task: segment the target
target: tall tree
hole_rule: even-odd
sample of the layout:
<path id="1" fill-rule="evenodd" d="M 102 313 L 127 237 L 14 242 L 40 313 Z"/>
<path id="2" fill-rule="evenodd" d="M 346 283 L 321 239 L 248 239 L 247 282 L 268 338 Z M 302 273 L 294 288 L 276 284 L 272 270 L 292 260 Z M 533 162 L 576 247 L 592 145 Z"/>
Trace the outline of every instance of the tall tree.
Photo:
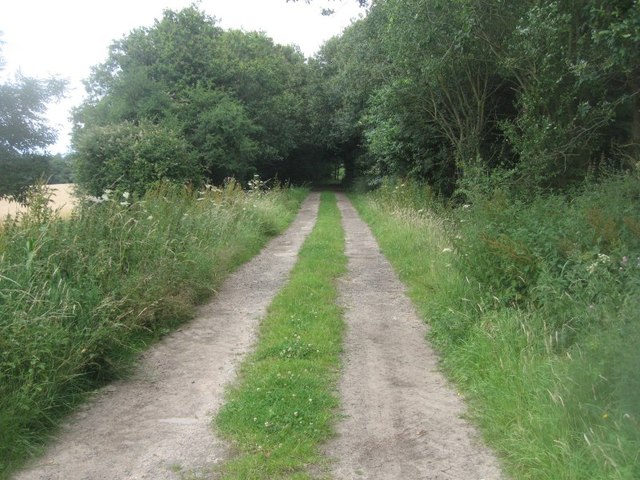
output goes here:
<path id="1" fill-rule="evenodd" d="M 306 121 L 303 93 L 307 78 L 307 68 L 304 57 L 297 49 L 273 44 L 272 40 L 262 33 L 234 31 L 224 31 L 216 25 L 216 20 L 193 6 L 178 12 L 169 10 L 151 27 L 137 29 L 112 45 L 107 61 L 96 67 L 87 83 L 90 99 L 76 111 L 75 144 L 84 146 L 77 162 L 81 164 L 94 162 L 84 134 L 89 135 L 93 127 L 113 125 L 125 122 L 136 124 L 148 122 L 161 126 L 184 139 L 190 147 L 190 158 L 196 158 L 199 164 L 198 178 L 217 182 L 230 175 L 244 181 L 254 174 L 289 178 L 285 161 L 294 154 L 304 140 Z"/>

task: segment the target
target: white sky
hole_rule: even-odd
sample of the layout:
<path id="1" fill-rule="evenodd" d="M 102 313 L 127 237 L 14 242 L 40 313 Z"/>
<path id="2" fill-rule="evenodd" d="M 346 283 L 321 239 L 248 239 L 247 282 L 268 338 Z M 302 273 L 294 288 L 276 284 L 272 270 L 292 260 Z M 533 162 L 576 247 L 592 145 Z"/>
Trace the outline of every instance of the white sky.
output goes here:
<path id="1" fill-rule="evenodd" d="M 84 94 L 82 80 L 88 77 L 91 66 L 104 62 L 110 44 L 137 27 L 151 26 L 155 18 L 160 18 L 165 7 L 177 10 L 191 5 L 194 0 L 0 0 L 0 27 L 3 57 L 6 63 L 2 76 L 4 80 L 19 70 L 26 76 L 42 78 L 54 75 L 69 80 L 68 98 L 50 107 L 48 116 L 52 125 L 59 129 L 59 142 L 49 150 L 53 153 L 65 153 L 69 150 L 70 109 L 82 102 Z M 307 57 L 312 56 L 326 40 L 340 33 L 351 21 L 363 12 L 356 0 L 314 0 L 308 5 L 304 0 L 294 3 L 283 0 L 201 0 L 198 4 L 201 10 L 219 19 L 219 25 L 224 28 L 241 28 L 247 31 L 259 30 L 265 32 L 278 43 L 298 45 Z M 320 14 L 322 8 L 332 8 L 337 12 L 328 18 Z"/>

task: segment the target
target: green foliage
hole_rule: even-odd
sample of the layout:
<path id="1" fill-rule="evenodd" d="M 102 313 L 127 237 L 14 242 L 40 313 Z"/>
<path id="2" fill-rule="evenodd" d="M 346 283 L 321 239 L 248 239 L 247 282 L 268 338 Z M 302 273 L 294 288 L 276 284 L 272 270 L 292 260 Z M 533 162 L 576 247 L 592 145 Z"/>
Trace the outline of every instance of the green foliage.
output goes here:
<path id="1" fill-rule="evenodd" d="M 637 173 L 624 176 L 613 176 L 601 185 L 590 183 L 574 191 L 567 197 L 554 195 L 535 198 L 528 202 L 512 198 L 503 191 L 497 191 L 491 196 L 460 209 L 458 216 L 460 238 L 455 246 L 467 255 L 460 258 L 460 268 L 487 288 L 487 296 L 500 298 L 502 302 L 522 304 L 532 302 L 547 309 L 558 303 L 565 303 L 564 296 L 588 303 L 607 296 L 613 300 L 622 292 L 634 276 L 621 266 L 640 250 L 640 231 L 637 220 L 640 216 L 637 199 L 640 195 Z M 553 314 L 561 324 L 554 326 L 560 328 L 565 321 L 577 322 L 575 318 L 562 319 L 564 315 Z M 615 286 L 616 290 L 602 290 L 606 285 Z"/>
<path id="2" fill-rule="evenodd" d="M 222 91 L 205 89 L 199 87 L 189 91 L 186 106 L 181 109 L 178 115 L 182 129 L 191 146 L 195 147 L 200 165 L 208 180 L 220 182 L 227 177 L 246 179 L 256 172 L 255 161 L 260 145 L 253 139 L 258 129 L 249 118 L 245 107 L 236 99 Z"/>
<path id="3" fill-rule="evenodd" d="M 318 118 L 324 119 L 323 136 L 334 151 L 353 163 L 354 175 L 364 174 L 371 185 L 377 185 L 385 175 L 408 176 L 427 181 L 439 192 L 464 198 L 474 185 L 495 171 L 509 173 L 509 185 L 528 195 L 535 192 L 570 188 L 591 175 L 613 168 L 630 169 L 637 161 L 640 138 L 640 89 L 638 65 L 640 11 L 633 0 L 606 2 L 599 0 L 546 0 L 542 2 L 505 2 L 497 0 L 432 1 L 387 0 L 373 3 L 366 17 L 350 26 L 341 37 L 329 41 L 317 57 L 322 85 L 314 102 Z"/>
<path id="4" fill-rule="evenodd" d="M 0 197 L 7 196 L 15 199 L 21 202 L 25 202 L 29 194 L 29 187 L 41 181 L 53 184 L 72 182 L 72 167 L 71 160 L 58 154 L 52 157 L 47 155 L 30 155 L 25 154 L 0 158 L 0 170 L 3 174 L 0 178 Z"/>
<path id="5" fill-rule="evenodd" d="M 638 340 L 640 333 L 640 237 L 638 201 L 640 193 L 637 173 L 610 176 L 601 183 L 590 183 L 573 190 L 570 195 L 537 196 L 525 202 L 502 190 L 451 211 L 438 207 L 429 209 L 430 192 L 422 192 L 415 185 L 387 184 L 366 198 L 358 197 L 356 204 L 372 227 L 384 252 L 392 262 L 425 320 L 431 325 L 431 337 L 442 351 L 443 364 L 471 404 L 473 417 L 481 425 L 486 439 L 503 455 L 505 465 L 515 479 L 636 479 L 640 474 L 636 457 L 640 443 L 639 405 L 640 389 Z"/>
<path id="6" fill-rule="evenodd" d="M 195 305 L 213 293 L 228 271 L 257 252 L 269 236 L 281 231 L 292 218 L 306 192 L 299 190 L 280 190 L 246 193 L 232 181 L 223 189 L 213 189 L 200 193 L 161 183 L 136 202 L 127 194 L 116 194 L 97 203 L 86 200 L 68 220 L 57 219 L 47 208 L 46 192 L 37 193 L 31 198 L 29 212 L 3 225 L 0 235 L 0 478 L 4 478 L 26 458 L 40 450 L 45 439 L 62 415 L 79 402 L 86 392 L 125 372 L 135 353 L 146 344 L 192 316 Z"/>
<path id="7" fill-rule="evenodd" d="M 224 478 L 309 478 L 308 471 L 309 464 L 320 460 L 318 448 L 331 434 L 333 411 L 338 405 L 334 393 L 343 327 L 341 311 L 336 304 L 337 294 L 335 280 L 345 269 L 344 238 L 334 194 L 324 192 L 316 225 L 300 251 L 298 261 L 287 284 L 274 299 L 261 325 L 260 338 L 256 351 L 242 367 L 239 384 L 232 389 L 216 420 L 217 427 L 235 442 L 241 453 L 223 467 Z"/>
<path id="8" fill-rule="evenodd" d="M 18 76 L 14 82 L 10 82 L 0 85 L 0 156 L 5 157 L 10 155 L 34 153 L 45 148 L 56 140 L 56 131 L 47 125 L 44 116 L 48 102 L 61 98 L 67 83 L 58 79 L 40 80 L 22 76 Z"/>
<path id="9" fill-rule="evenodd" d="M 50 158 L 48 167 L 48 172 L 46 176 L 49 178 L 49 183 L 54 184 L 58 184 L 73 183 L 73 169 L 72 156 L 68 155 L 64 156 L 60 154 L 57 154 Z"/>
<path id="10" fill-rule="evenodd" d="M 192 182 L 198 184 L 200 177 L 200 170 L 187 142 L 174 130 L 147 122 L 136 124 L 126 122 L 102 127 L 86 128 L 76 142 L 77 156 L 77 180 L 88 193 L 99 196 L 107 189 L 116 189 L 141 195 L 156 182 L 171 181 L 178 183 Z"/>
<path id="11" fill-rule="evenodd" d="M 48 157 L 43 155 L 7 155 L 0 158 L 0 171 L 2 174 L 0 177 L 0 198 L 5 197 L 9 197 L 24 202 L 26 198 L 29 186 L 41 179 L 46 179 L 49 170 Z"/>
<path id="12" fill-rule="evenodd" d="M 150 129 L 152 124 L 169 132 L 173 146 L 159 144 L 154 152 L 139 152 L 147 167 L 161 160 L 157 154 L 179 146 L 180 155 L 173 162 L 186 162 L 179 173 L 173 165 L 171 175 L 164 175 L 165 164 L 154 167 L 162 173 L 146 172 L 129 181 L 130 169 L 122 172 L 123 181 L 136 184 L 137 190 L 158 175 L 196 184 L 202 181 L 219 182 L 230 175 L 246 182 L 256 173 L 264 177 L 290 178 L 286 168 L 305 141 L 307 117 L 303 95 L 307 74 L 303 56 L 295 48 L 277 45 L 262 33 L 221 30 L 215 20 L 193 6 L 177 12 L 169 10 L 151 27 L 137 29 L 111 46 L 108 60 L 95 67 L 87 85 L 89 98 L 75 113 L 74 141 L 82 171 L 89 170 L 89 176 L 82 174 L 78 180 L 92 190 L 97 187 L 89 183 L 105 161 L 97 151 L 103 146 L 94 144 L 98 139 L 95 133 L 104 129 Z M 192 159 L 197 159 L 197 168 L 193 168 Z"/>
<path id="13" fill-rule="evenodd" d="M 56 131 L 47 124 L 45 114 L 48 103 L 62 98 L 67 82 L 54 78 L 40 80 L 19 75 L 13 81 L 0 84 L 0 198 L 8 196 L 24 201 L 27 188 L 38 179 L 49 175 L 48 156 L 43 153 L 47 147 L 56 141 Z"/>

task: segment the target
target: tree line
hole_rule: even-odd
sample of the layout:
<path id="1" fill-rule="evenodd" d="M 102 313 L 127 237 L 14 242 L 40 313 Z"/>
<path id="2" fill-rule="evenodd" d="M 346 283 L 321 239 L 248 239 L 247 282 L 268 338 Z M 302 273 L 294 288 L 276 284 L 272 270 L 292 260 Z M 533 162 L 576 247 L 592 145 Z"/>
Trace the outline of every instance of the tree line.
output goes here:
<path id="1" fill-rule="evenodd" d="M 375 188 L 386 176 L 409 177 L 426 182 L 442 197 L 465 196 L 472 190 L 492 189 L 497 182 L 524 193 L 562 189 L 606 170 L 631 168 L 637 163 L 640 139 L 640 6 L 636 0 L 530 0 L 515 2 L 500 0 L 374 0 L 367 8 L 367 14 L 323 45 L 318 54 L 309 60 L 295 47 L 277 45 L 263 33 L 220 29 L 215 19 L 194 6 L 178 11 L 167 10 L 151 27 L 139 28 L 112 44 L 106 61 L 94 67 L 86 82 L 87 100 L 75 110 L 73 140 L 77 182 L 94 195 L 109 187 L 143 192 L 152 182 L 165 179 L 185 183 L 219 183 L 229 176 L 244 181 L 255 175 L 298 182 L 319 180 L 344 166 L 347 182 L 359 181 Z M 2 158 L 29 153 L 50 141 L 51 132 L 44 127 L 35 132 L 33 144 L 10 150 L 3 144 Z M 41 84 L 40 99 L 60 95 L 60 83 Z M 0 94 L 4 105 L 7 97 L 6 84 Z"/>
<path id="2" fill-rule="evenodd" d="M 564 188 L 598 172 L 612 168 L 631 168 L 638 160 L 640 141 L 640 3 L 632 0 L 613 1 L 591 0 L 524 1 L 482 0 L 376 0 L 365 18 L 351 25 L 343 35 L 326 43 L 315 60 L 325 78 L 325 96 L 333 105 L 324 121 L 318 123 L 326 127 L 324 137 L 335 151 L 343 151 L 352 176 L 364 176 L 369 184 L 375 185 L 386 176 L 407 176 L 423 180 L 445 196 L 502 183 L 527 194 L 536 191 Z"/>
<path id="3" fill-rule="evenodd" d="M 295 47 L 276 45 L 265 34 L 233 30 L 225 31 L 218 27 L 215 20 L 193 6 L 179 12 L 169 11 L 151 27 L 137 29 L 111 46 L 107 61 L 95 67 L 87 85 L 90 99 L 75 112 L 74 143 L 78 157 L 78 180 L 94 192 L 117 185 L 139 192 L 149 181 L 167 178 L 181 182 L 202 183 L 219 183 L 229 176 L 244 181 L 256 174 L 269 178 L 283 171 L 295 180 L 305 178 L 313 172 L 298 172 L 296 159 L 304 155 L 304 146 L 309 143 L 307 125 L 307 69 L 304 56 Z"/>
<path id="4" fill-rule="evenodd" d="M 64 93 L 66 82 L 56 78 L 44 79 L 37 79 L 18 74 L 15 78 L 0 84 L 0 197 L 9 196 L 19 199 L 23 198 L 27 186 L 41 176 L 49 177 L 58 183 L 65 183 L 70 180 L 71 166 L 59 155 L 53 157 L 47 154 L 45 148 L 56 141 L 56 131 L 48 125 L 45 115 L 48 102 L 60 99 Z M 4 67 L 4 62 L 0 55 L 0 72 Z M 3 43 L 0 39 L 0 49 Z"/>

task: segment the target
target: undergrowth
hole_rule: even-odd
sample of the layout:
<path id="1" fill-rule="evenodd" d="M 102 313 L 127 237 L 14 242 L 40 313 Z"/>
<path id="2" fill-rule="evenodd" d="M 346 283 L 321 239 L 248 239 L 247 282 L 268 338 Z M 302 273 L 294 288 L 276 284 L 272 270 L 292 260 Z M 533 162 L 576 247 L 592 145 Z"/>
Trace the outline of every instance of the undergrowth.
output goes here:
<path id="1" fill-rule="evenodd" d="M 443 366 L 468 397 L 473 415 L 515 479 L 611 479 L 630 480 L 640 478 L 640 245 L 640 179 L 634 173 L 583 186 L 567 195 L 549 195 L 526 201 L 497 190 L 470 204 L 448 209 L 423 194 L 414 197 L 411 192 L 420 190 L 415 184 L 386 184 L 375 193 L 354 198 L 357 208 L 372 227 L 384 251 L 402 278 L 424 319 L 431 325 L 431 337 L 443 354 Z"/>
<path id="2" fill-rule="evenodd" d="M 256 352 L 243 364 L 237 385 L 231 389 L 216 421 L 218 429 L 228 438 L 232 440 L 239 454 L 223 467 L 224 478 L 247 479 L 287 478 L 294 479 L 310 478 L 308 472 L 309 464 L 322 461 L 317 447 L 331 435 L 333 412 L 336 406 L 335 383 L 337 379 L 343 327 L 341 310 L 336 304 L 336 278 L 345 271 L 344 238 L 334 194 L 324 192 L 315 228 L 304 243 L 288 283 L 274 299 L 262 324 Z"/>
<path id="3" fill-rule="evenodd" d="M 192 317 L 196 305 L 212 294 L 229 271 L 255 254 L 269 237 L 281 231 L 290 221 L 307 191 L 292 189 L 245 192 L 232 182 L 221 188 L 198 192 L 171 185 L 160 185 L 142 198 L 132 199 L 127 192 L 108 192 L 102 199 L 86 200 L 75 211 L 70 219 L 60 220 L 47 208 L 46 191 L 36 192 L 31 200 L 31 209 L 17 219 L 6 218 L 0 230 L 0 478 L 4 478 L 28 457 L 38 453 L 59 420 L 90 391 L 125 373 L 137 352 L 150 342 Z"/>

